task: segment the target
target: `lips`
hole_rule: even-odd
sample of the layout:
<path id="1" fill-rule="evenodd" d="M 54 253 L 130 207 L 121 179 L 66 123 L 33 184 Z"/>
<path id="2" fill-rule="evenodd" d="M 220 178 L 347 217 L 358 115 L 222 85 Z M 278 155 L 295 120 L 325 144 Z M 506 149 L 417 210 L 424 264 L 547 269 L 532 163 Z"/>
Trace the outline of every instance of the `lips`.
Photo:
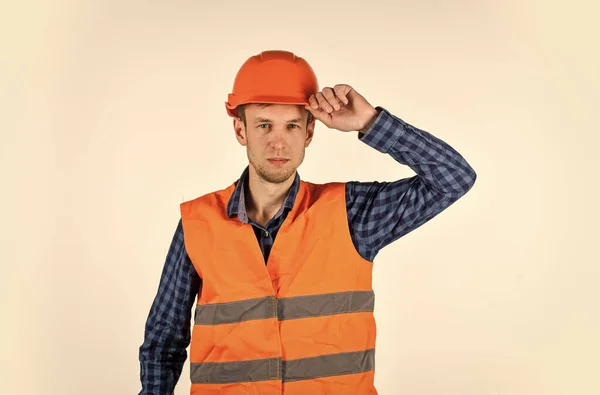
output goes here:
<path id="1" fill-rule="evenodd" d="M 268 161 L 273 164 L 280 165 L 282 165 L 288 162 L 289 160 L 290 159 L 282 158 L 269 158 Z"/>

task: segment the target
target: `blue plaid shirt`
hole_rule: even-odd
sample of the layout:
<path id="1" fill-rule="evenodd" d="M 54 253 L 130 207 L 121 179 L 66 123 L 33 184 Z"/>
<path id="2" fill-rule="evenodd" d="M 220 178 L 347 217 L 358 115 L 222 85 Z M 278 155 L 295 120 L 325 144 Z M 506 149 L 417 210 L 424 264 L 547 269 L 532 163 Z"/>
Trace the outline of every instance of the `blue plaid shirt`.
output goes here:
<path id="1" fill-rule="evenodd" d="M 382 248 L 422 225 L 444 210 L 470 190 L 476 179 L 476 173 L 461 155 L 446 143 L 430 134 L 410 125 L 378 105 L 378 116 L 365 135 L 358 133 L 358 139 L 381 152 L 388 154 L 399 163 L 410 167 L 417 175 L 390 182 L 347 182 L 346 187 L 347 216 L 352 239 L 356 249 L 367 260 L 372 261 Z M 191 338 L 191 322 L 192 308 L 201 289 L 202 283 L 185 250 L 183 232 L 180 218 L 170 246 L 162 272 L 156 296 L 151 306 L 145 329 L 144 341 L 139 350 L 140 372 L 142 387 L 141 395 L 160 394 L 172 394 L 187 357 L 187 351 Z M 298 172 L 282 207 L 264 227 L 255 223 L 247 216 L 244 193 L 248 172 L 247 166 L 241 176 L 227 207 L 227 214 L 252 225 L 266 261 L 280 226 L 293 206 L 300 180 Z"/>

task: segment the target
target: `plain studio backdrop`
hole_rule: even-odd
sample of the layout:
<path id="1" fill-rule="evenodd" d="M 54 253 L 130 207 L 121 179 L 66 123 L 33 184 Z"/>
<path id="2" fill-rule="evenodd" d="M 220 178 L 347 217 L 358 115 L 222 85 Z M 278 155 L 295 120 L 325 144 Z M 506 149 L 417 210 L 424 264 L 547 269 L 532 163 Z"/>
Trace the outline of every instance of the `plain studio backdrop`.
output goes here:
<path id="1" fill-rule="evenodd" d="M 0 394 L 136 394 L 140 389 L 138 354 L 144 327 L 179 214 L 179 203 L 226 186 L 237 178 L 247 163 L 245 148 L 237 143 L 224 104 L 238 69 L 248 57 L 266 49 L 288 49 L 307 59 L 316 71 L 321 87 L 349 83 L 373 105 L 381 105 L 402 119 L 446 141 L 466 158 L 479 175 L 474 189 L 440 215 L 381 251 L 375 261 L 374 280 L 378 332 L 376 384 L 380 394 L 511 395 L 600 394 L 600 348 L 598 222 L 600 129 L 594 113 L 600 100 L 597 8 L 574 1 L 560 5 L 543 1 L 255 1 L 245 2 L 171 1 L 56 1 L 10 3 L 1 13 L 1 218 L 1 257 Z M 314 140 L 299 171 L 302 178 L 314 182 L 343 181 L 389 181 L 414 175 L 413 171 L 358 141 L 355 134 L 333 131 L 318 123 Z M 176 388 L 176 395 L 189 393 L 189 361 Z"/>

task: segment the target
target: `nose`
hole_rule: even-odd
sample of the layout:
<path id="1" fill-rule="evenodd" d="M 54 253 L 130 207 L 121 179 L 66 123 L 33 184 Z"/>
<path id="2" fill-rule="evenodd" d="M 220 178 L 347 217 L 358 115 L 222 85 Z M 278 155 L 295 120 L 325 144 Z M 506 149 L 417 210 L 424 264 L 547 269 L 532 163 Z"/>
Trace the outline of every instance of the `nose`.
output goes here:
<path id="1" fill-rule="evenodd" d="M 286 141 L 287 131 L 281 128 L 277 128 L 272 131 L 271 135 L 270 144 L 273 148 L 280 149 L 285 147 L 286 145 Z"/>

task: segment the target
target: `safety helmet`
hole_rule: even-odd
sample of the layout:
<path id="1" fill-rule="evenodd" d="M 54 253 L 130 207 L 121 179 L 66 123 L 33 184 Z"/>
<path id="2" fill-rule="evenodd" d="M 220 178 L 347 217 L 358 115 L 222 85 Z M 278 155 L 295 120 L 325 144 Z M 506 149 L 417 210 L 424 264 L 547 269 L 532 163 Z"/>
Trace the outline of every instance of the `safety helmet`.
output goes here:
<path id="1" fill-rule="evenodd" d="M 232 93 L 228 94 L 228 100 L 225 105 L 228 116 L 237 117 L 237 106 L 248 103 L 263 103 L 309 105 L 308 98 L 318 92 L 318 83 L 315 73 L 307 61 L 291 52 L 282 50 L 268 50 L 247 59 L 240 68 L 235 78 Z"/>

